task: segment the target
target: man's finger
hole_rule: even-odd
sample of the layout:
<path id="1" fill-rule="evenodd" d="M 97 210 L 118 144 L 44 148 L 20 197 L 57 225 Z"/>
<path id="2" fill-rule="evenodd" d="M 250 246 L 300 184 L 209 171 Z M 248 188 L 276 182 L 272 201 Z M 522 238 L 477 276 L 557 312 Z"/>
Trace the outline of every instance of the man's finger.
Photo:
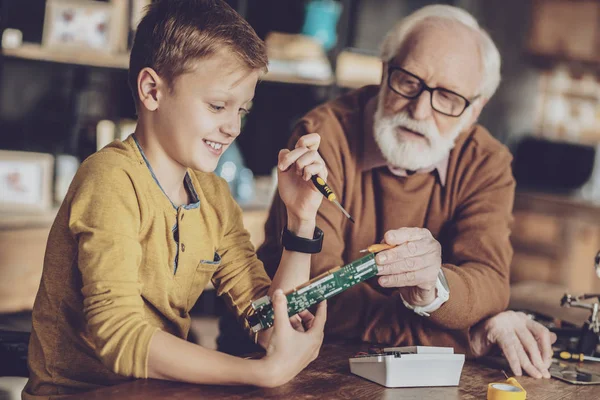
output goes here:
<path id="1" fill-rule="evenodd" d="M 303 179 L 306 181 L 310 180 L 313 175 L 318 175 L 322 177 L 321 175 L 323 172 L 324 174 L 326 169 L 323 163 L 316 162 L 314 163 L 309 165 L 304 168 L 303 173 Z"/>
<path id="2" fill-rule="evenodd" d="M 516 348 L 514 347 L 513 343 L 506 343 L 502 341 L 499 341 L 499 345 L 513 372 L 515 376 L 522 376 L 522 371 L 521 366 Z"/>
<path id="3" fill-rule="evenodd" d="M 273 293 L 272 300 L 273 304 L 274 320 L 274 328 L 278 330 L 288 329 L 292 327 L 289 321 L 287 306 L 287 300 L 282 290 L 278 289 Z"/>
<path id="4" fill-rule="evenodd" d="M 407 287 L 432 284 L 434 287 L 439 271 L 439 267 L 433 266 L 431 267 L 427 267 L 423 269 L 415 271 L 410 271 L 402 273 L 382 276 L 377 280 L 382 287 Z"/>
<path id="5" fill-rule="evenodd" d="M 552 348 L 553 339 L 552 337 L 553 333 L 552 333 L 546 328 L 542 325 L 532 320 L 528 319 L 526 323 L 528 328 L 531 332 L 537 343 L 541 351 L 542 360 L 546 369 L 549 368 L 552 362 L 553 353 Z M 549 378 L 549 374 L 543 374 L 548 378 Z"/>
<path id="6" fill-rule="evenodd" d="M 409 241 L 401 244 L 394 248 L 378 253 L 376 257 L 376 261 L 378 265 L 383 265 L 395 262 L 395 261 L 421 256 L 425 254 L 434 253 L 439 256 L 441 253 L 441 249 L 439 243 L 431 237 L 424 237 L 422 238 Z"/>
<path id="7" fill-rule="evenodd" d="M 523 348 L 517 350 L 522 369 L 528 374 L 532 377 L 539 379 L 543 377 L 543 375 L 530 361 L 526 352 Z"/>
<path id="8" fill-rule="evenodd" d="M 401 259 L 395 262 L 380 264 L 378 263 L 379 270 L 378 275 L 387 275 L 404 273 L 410 271 L 414 271 L 426 268 L 432 266 L 440 266 L 441 262 L 439 254 L 434 252 L 423 255 Z"/>
<path id="9" fill-rule="evenodd" d="M 295 146 L 295 148 L 305 147 L 310 149 L 311 150 L 317 150 L 320 144 L 321 138 L 319 134 L 317 133 L 311 133 L 301 137 L 297 142 Z"/>
<path id="10" fill-rule="evenodd" d="M 541 375 L 547 378 L 550 377 L 544 362 L 542 358 L 542 353 L 537 341 L 530 331 L 526 324 L 526 326 L 516 330 L 517 335 L 520 341 L 522 346 L 528 355 L 529 360 Z"/>
<path id="11" fill-rule="evenodd" d="M 385 233 L 384 238 L 385 243 L 392 245 L 399 245 L 409 241 L 413 241 L 431 237 L 431 234 L 428 229 L 422 228 L 411 227 L 413 228 L 402 228 L 394 230 L 391 230 Z"/>

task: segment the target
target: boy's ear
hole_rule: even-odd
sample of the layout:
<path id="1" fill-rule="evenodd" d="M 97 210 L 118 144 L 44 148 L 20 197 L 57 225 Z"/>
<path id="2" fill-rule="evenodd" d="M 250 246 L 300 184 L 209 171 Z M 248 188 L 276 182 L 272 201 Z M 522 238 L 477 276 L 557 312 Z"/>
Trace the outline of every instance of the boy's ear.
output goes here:
<path id="1" fill-rule="evenodd" d="M 154 111 L 158 108 L 161 95 L 161 90 L 163 86 L 163 81 L 152 68 L 147 67 L 142 69 L 138 75 L 137 85 L 138 95 L 139 98 L 144 107 L 150 111 Z"/>

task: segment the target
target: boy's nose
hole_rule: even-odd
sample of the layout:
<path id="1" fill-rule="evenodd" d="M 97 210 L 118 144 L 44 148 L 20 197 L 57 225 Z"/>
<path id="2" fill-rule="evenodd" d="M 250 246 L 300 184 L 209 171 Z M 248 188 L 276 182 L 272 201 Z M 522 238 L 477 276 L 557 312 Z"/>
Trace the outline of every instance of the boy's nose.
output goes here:
<path id="1" fill-rule="evenodd" d="M 223 124 L 221 128 L 222 132 L 228 135 L 233 137 L 237 137 L 241 132 L 241 119 L 238 115 L 236 118 L 232 118 Z"/>

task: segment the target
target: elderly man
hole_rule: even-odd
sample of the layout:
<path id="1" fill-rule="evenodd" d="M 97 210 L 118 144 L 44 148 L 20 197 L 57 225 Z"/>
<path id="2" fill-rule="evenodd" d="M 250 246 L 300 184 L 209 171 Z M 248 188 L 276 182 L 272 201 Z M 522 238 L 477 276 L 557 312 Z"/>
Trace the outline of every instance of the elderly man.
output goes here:
<path id="1" fill-rule="evenodd" d="M 311 132 L 319 132 L 322 138 L 319 151 L 329 168 L 328 182 L 341 199 L 343 205 L 356 220 L 355 225 L 348 221 L 333 204 L 326 202 L 321 207 L 317 223 L 325 233 L 325 245 L 321 253 L 313 256 L 312 277 L 358 258 L 360 250 L 381 241 L 398 247 L 377 254 L 379 277 L 331 298 L 326 332 L 331 336 L 358 338 L 368 342 L 395 345 L 417 344 L 450 346 L 474 356 L 485 355 L 496 344 L 502 349 L 516 375 L 526 372 L 532 376 L 548 378 L 555 335 L 521 313 L 505 312 L 509 298 L 509 268 L 512 252 L 509 236 L 515 184 L 511 171 L 510 152 L 476 122 L 481 110 L 494 93 L 500 81 L 500 56 L 493 42 L 469 13 L 455 7 L 435 5 L 420 9 L 400 22 L 387 36 L 383 44 L 383 75 L 381 85 L 364 87 L 314 109 L 298 123 L 290 143 Z M 284 203 L 276 196 L 266 226 L 266 241 L 258 252 L 271 276 L 278 263 L 281 252 L 280 235 L 286 223 Z"/>

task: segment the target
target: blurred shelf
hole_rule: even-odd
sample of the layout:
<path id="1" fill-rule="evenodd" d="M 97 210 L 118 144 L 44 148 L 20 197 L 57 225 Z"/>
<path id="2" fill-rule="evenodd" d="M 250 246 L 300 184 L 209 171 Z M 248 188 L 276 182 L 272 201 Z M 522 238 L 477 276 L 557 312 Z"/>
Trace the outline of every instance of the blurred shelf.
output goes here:
<path id="1" fill-rule="evenodd" d="M 70 64 L 109 68 L 124 69 L 128 69 L 129 65 L 129 53 L 117 54 L 111 54 L 107 53 L 52 49 L 46 48 L 38 44 L 25 43 L 21 47 L 13 49 L 2 49 L 2 54 L 5 56 L 30 60 L 54 62 Z M 273 73 L 269 73 L 262 78 L 263 81 L 293 84 L 300 84 L 318 86 L 329 86 L 334 83 L 334 79 L 322 80 L 310 79 Z"/>
<path id="2" fill-rule="evenodd" d="M 380 83 L 375 83 L 371 81 L 356 81 L 348 80 L 350 81 L 340 80 L 338 79 L 336 83 L 337 87 L 345 89 L 356 89 L 369 85 L 377 85 Z"/>
<path id="3" fill-rule="evenodd" d="M 15 229 L 20 229 L 51 226 L 58 212 L 58 208 L 55 208 L 46 212 L 33 213 L 0 212 L 0 230 Z"/>
<path id="4" fill-rule="evenodd" d="M 129 53 L 117 54 L 113 54 L 97 52 L 54 49 L 45 48 L 38 44 L 25 43 L 21 47 L 12 49 L 2 49 L 2 54 L 6 56 L 30 60 L 54 62 L 98 67 L 124 69 L 128 69 L 129 63 Z"/>
<path id="5" fill-rule="evenodd" d="M 329 86 L 334 83 L 334 79 L 330 78 L 326 80 L 320 80 L 304 78 L 294 76 L 278 74 L 269 72 L 262 79 L 263 81 L 272 82 L 291 84 L 299 84 L 317 86 Z"/>
<path id="6" fill-rule="evenodd" d="M 581 196 L 540 192 L 536 191 L 519 189 L 516 193 L 515 198 L 515 209 L 521 209 L 530 208 L 542 213 L 560 216 L 565 216 L 578 217 L 588 221 L 600 220 L 600 202 L 584 199 Z"/>

